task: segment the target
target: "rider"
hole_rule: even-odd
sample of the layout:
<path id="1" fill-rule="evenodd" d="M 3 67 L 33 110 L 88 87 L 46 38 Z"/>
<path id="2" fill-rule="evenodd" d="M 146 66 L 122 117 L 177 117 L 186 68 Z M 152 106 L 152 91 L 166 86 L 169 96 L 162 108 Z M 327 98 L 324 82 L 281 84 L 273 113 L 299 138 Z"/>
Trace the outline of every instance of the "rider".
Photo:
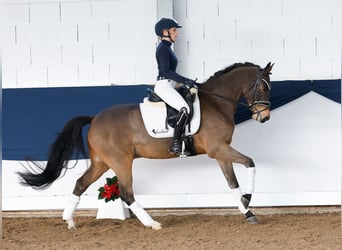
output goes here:
<path id="1" fill-rule="evenodd" d="M 175 20 L 168 18 L 161 18 L 155 25 L 155 33 L 161 40 L 156 50 L 156 58 L 158 66 L 158 73 L 157 82 L 155 86 L 155 92 L 167 103 L 172 107 L 179 111 L 179 114 L 175 125 L 173 142 L 169 150 L 170 154 L 181 155 L 181 136 L 184 131 L 188 115 L 190 111 L 189 106 L 180 94 L 175 89 L 177 83 L 181 83 L 190 89 L 192 88 L 196 88 L 196 83 L 195 81 L 180 75 L 176 71 L 178 61 L 177 57 L 171 48 L 172 43 L 176 41 L 178 34 L 177 28 L 182 28 Z"/>

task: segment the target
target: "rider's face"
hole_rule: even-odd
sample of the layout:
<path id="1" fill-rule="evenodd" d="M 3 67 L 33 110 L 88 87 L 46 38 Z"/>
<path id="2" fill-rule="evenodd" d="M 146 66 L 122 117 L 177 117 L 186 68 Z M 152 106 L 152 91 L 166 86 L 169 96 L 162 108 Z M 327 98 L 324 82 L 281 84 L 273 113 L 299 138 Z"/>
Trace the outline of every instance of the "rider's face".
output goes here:
<path id="1" fill-rule="evenodd" d="M 172 40 L 175 41 L 176 41 L 176 40 L 178 36 L 178 32 L 177 28 L 173 27 L 174 28 L 169 29 L 169 32 Z"/>
<path id="2" fill-rule="evenodd" d="M 168 30 L 164 30 L 163 32 L 163 35 L 167 36 L 170 35 L 170 36 L 172 40 L 172 41 L 176 41 L 176 40 L 178 36 L 178 32 L 177 28 L 173 27 Z"/>

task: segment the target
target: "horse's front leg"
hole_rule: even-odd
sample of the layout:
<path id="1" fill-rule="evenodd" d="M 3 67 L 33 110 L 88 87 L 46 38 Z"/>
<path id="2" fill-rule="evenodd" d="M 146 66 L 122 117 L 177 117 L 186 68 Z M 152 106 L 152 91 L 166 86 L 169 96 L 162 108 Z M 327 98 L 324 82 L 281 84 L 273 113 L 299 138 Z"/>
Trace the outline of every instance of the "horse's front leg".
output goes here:
<path id="1" fill-rule="evenodd" d="M 229 145 L 228 152 L 229 152 L 229 156 L 232 160 L 232 162 L 238 163 L 244 165 L 246 168 L 246 180 L 245 193 L 243 196 L 244 201 L 247 205 L 248 206 L 250 202 L 252 197 L 252 193 L 254 192 L 255 182 L 255 165 L 252 159 L 242 154 L 230 146 Z"/>
<path id="2" fill-rule="evenodd" d="M 248 180 L 246 188 L 246 193 L 244 194 L 242 193 L 237 179 L 234 170 L 232 163 L 232 162 L 228 161 L 224 161 L 218 160 L 218 162 L 225 177 L 227 181 L 229 186 L 232 190 L 238 204 L 238 207 L 241 213 L 243 213 L 246 217 L 248 222 L 252 224 L 257 224 L 258 222 L 257 218 L 254 215 L 249 209 L 249 205 L 254 187 L 254 181 L 255 169 L 256 168 L 252 167 L 247 168 L 247 178 Z"/>

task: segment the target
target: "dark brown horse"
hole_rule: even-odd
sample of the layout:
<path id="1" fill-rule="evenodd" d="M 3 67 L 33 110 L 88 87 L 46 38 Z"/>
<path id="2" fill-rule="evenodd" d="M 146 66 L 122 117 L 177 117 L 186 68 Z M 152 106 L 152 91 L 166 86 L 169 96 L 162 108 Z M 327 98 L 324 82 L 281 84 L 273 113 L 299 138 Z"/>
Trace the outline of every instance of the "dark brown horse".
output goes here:
<path id="1" fill-rule="evenodd" d="M 126 105 L 116 105 L 100 113 L 94 117 L 83 116 L 75 118 L 68 122 L 52 146 L 47 164 L 41 174 L 25 173 L 19 173 L 25 184 L 40 188 L 46 187 L 55 181 L 67 167 L 68 162 L 74 153 L 84 152 L 84 146 L 82 138 L 82 127 L 90 123 L 87 139 L 91 163 L 89 168 L 77 181 L 74 189 L 62 218 L 67 221 L 70 229 L 76 226 L 73 221 L 73 214 L 79 202 L 80 197 L 93 182 L 109 169 L 113 170 L 117 175 L 120 185 L 120 194 L 121 198 L 144 225 L 156 229 L 162 228 L 160 224 L 152 219 L 148 214 L 135 200 L 132 185 L 132 164 L 134 159 L 141 157 L 155 159 L 164 159 L 174 157 L 169 154 L 168 150 L 171 143 L 171 138 L 156 139 L 149 136 L 144 126 L 138 104 L 130 104 Z M 248 208 L 254 187 L 255 166 L 252 159 L 238 152 L 230 146 L 234 129 L 234 114 L 241 97 L 245 98 L 248 103 L 247 107 L 252 111 L 252 118 L 260 122 L 264 122 L 269 119 L 270 111 L 269 93 L 270 89 L 270 81 L 269 77 L 273 64 L 269 63 L 264 69 L 251 63 L 237 63 L 223 70 L 217 72 L 204 83 L 199 85 L 198 93 L 201 109 L 201 124 L 199 130 L 193 137 L 195 150 L 199 154 L 206 154 L 210 157 L 216 159 L 222 170 L 225 177 L 237 200 L 238 207 L 250 223 L 257 223 L 257 219 Z M 242 194 L 233 167 L 232 162 L 243 164 L 246 168 L 247 186 Z"/>

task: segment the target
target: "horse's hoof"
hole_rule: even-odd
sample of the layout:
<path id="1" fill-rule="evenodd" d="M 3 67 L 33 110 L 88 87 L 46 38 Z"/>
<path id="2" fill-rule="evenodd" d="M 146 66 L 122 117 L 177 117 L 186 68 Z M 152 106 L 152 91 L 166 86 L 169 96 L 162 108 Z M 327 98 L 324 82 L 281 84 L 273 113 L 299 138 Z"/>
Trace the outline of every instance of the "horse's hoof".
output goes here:
<path id="1" fill-rule="evenodd" d="M 77 228 L 73 220 L 67 220 L 68 225 L 68 229 L 70 230 L 77 229 Z"/>
<path id="2" fill-rule="evenodd" d="M 259 223 L 256 217 L 257 216 L 250 216 L 252 217 L 248 217 L 247 220 L 249 223 L 250 224 L 258 224 Z"/>
<path id="3" fill-rule="evenodd" d="M 153 221 L 151 227 L 153 230 L 158 230 L 162 229 L 162 228 L 161 224 L 155 221 Z"/>

